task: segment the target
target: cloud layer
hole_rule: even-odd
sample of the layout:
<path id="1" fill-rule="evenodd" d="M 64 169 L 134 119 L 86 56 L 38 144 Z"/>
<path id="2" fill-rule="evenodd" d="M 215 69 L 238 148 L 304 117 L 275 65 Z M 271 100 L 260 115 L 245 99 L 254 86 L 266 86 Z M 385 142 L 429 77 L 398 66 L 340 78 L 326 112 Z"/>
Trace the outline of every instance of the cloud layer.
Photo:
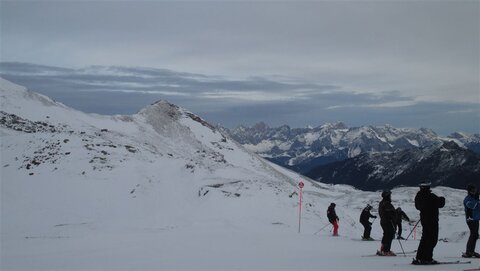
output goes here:
<path id="1" fill-rule="evenodd" d="M 479 101 L 480 45 L 480 1 L 363 1 L 247 2 L 93 1 L 3 1 L 1 10 L 1 61 L 17 61 L 57 66 L 78 67 L 94 65 L 149 66 L 194 73 L 217 74 L 241 78 L 256 76 L 270 78 L 274 75 L 288 76 L 320 84 L 341 85 L 350 90 L 365 93 L 397 90 L 420 101 L 454 101 L 458 102 Z"/>
<path id="2" fill-rule="evenodd" d="M 59 100 L 83 110 L 102 113 L 132 113 L 155 99 L 164 98 L 190 109 L 214 122 L 230 126 L 263 120 L 275 125 L 287 123 L 293 126 L 314 125 L 327 121 L 343 121 L 351 125 L 384 124 L 412 127 L 425 126 L 442 133 L 458 130 L 478 132 L 480 125 L 480 2 L 467 0 L 452 1 L 212 1 L 0 1 L 0 56 L 5 76 L 33 89 L 46 92 Z M 17 62 L 43 64 L 37 66 Z M 160 67 L 164 69 L 140 67 Z"/>
<path id="3" fill-rule="evenodd" d="M 480 111 L 478 103 L 438 102 L 422 102 L 396 91 L 364 93 L 349 91 L 342 85 L 320 85 L 290 78 L 279 77 L 275 80 L 271 78 L 254 77 L 241 79 L 231 79 L 227 77 L 171 71 L 173 70 L 139 67 L 103 66 L 93 66 L 77 69 L 64 68 L 13 62 L 2 62 L 0 66 L 0 76 L 6 79 L 40 92 L 82 111 L 104 114 L 132 114 L 159 99 L 165 99 L 184 107 L 215 123 L 230 127 L 242 124 L 249 125 L 262 121 L 275 125 L 287 124 L 293 127 L 303 127 L 309 125 L 318 125 L 328 122 L 342 121 L 352 126 L 389 124 L 401 127 L 428 127 L 445 134 L 455 131 L 476 133 L 480 132 Z"/>

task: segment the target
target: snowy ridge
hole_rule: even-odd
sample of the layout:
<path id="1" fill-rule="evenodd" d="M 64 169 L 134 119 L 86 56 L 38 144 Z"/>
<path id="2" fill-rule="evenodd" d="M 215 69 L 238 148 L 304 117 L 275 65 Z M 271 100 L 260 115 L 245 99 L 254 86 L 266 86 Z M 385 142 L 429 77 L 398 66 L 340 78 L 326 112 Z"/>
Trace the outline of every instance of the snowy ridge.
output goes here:
<path id="1" fill-rule="evenodd" d="M 186 269 L 314 269 L 320 266 L 326 269 L 361 270 L 406 270 L 393 264 L 406 262 L 401 257 L 388 263 L 368 258 L 361 258 L 361 254 L 373 253 L 380 245 L 376 242 L 363 243 L 352 240 L 360 237 L 362 229 L 358 222 L 360 211 L 368 203 L 378 206 L 379 193 L 361 192 L 349 186 L 321 184 L 261 159 L 191 112 L 164 101 L 156 102 L 132 116 L 101 116 L 79 112 L 2 79 L 0 83 L 1 209 L 1 270 L 20 269 L 28 270 L 49 269 L 159 270 Z M 442 187 L 434 190 L 441 195 L 447 195 L 448 208 L 442 209 L 441 218 L 442 226 L 440 236 L 450 241 L 439 247 L 439 255 L 447 256 L 450 251 L 460 251 L 465 241 L 465 228 L 461 202 L 463 191 Z M 331 238 L 328 228 L 314 235 L 327 222 L 325 212 L 330 202 L 337 202 L 341 238 Z M 412 201 L 416 188 L 404 188 L 393 191 L 394 206 L 400 205 L 413 218 L 417 217 Z M 299 180 L 305 181 L 301 234 L 297 234 L 299 198 L 297 184 Z M 381 237 L 377 221 L 372 234 L 375 239 Z M 417 241 L 405 244 L 406 249 L 415 249 Z M 344 262 L 345 256 L 353 260 Z"/>
<path id="2" fill-rule="evenodd" d="M 457 133 L 445 138 L 439 136 L 429 129 L 396 128 L 389 125 L 376 127 L 372 126 L 355 127 L 349 128 L 343 123 L 328 123 L 318 127 L 293 129 L 285 125 L 274 129 L 263 123 L 259 123 L 250 128 L 241 126 L 231 130 L 226 130 L 232 138 L 243 144 L 247 148 L 280 165 L 289 167 L 300 173 L 304 174 L 316 167 L 333 162 L 355 157 L 364 153 L 393 152 L 408 149 L 427 147 L 439 144 L 446 141 L 454 140 L 461 146 L 477 152 L 480 150 L 480 134 L 470 135 Z"/>

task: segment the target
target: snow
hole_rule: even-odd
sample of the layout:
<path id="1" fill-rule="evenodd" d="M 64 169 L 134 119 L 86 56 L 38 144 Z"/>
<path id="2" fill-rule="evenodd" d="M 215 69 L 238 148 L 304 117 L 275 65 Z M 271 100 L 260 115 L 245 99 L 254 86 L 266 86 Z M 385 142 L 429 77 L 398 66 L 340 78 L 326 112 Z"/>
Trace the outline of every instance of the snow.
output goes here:
<path id="1" fill-rule="evenodd" d="M 410 139 L 406 138 L 408 142 L 412 145 L 416 147 L 420 147 L 420 145 L 417 140 Z"/>
<path id="2" fill-rule="evenodd" d="M 240 230 L 202 229 L 193 231 L 184 229 L 153 229 L 151 230 L 132 230 L 122 234 L 122 238 L 118 239 L 118 233 L 105 233 L 88 235 L 81 238 L 67 238 L 54 240 L 36 239 L 21 240 L 25 248 L 23 266 L 38 266 L 40 260 L 48 259 L 40 265 L 46 269 L 57 270 L 75 266 L 85 270 L 101 269 L 120 270 L 183 270 L 187 269 L 200 270 L 250 270 L 254 269 L 313 270 L 419 270 L 427 268 L 434 270 L 460 270 L 477 265 L 421 267 L 409 266 L 410 257 L 399 256 L 395 258 L 359 257 L 359 252 L 373 250 L 376 242 L 362 242 L 344 238 L 329 238 L 308 234 L 297 234 L 278 229 L 260 234 Z M 440 243 L 434 254 L 441 257 L 448 255 L 457 249 L 453 243 Z M 417 247 L 418 241 L 405 242 L 404 249 L 410 250 Z M 7 257 L 6 266 L 12 262 L 12 258 Z M 399 250 L 399 245 L 396 241 L 392 247 Z M 51 255 L 49 260 L 45 255 Z M 105 242 L 98 243 L 99 239 Z"/>
<path id="3" fill-rule="evenodd" d="M 361 149 L 360 147 L 357 147 L 349 149 L 348 156 L 349 157 L 351 157 L 349 158 L 357 156 L 361 153 Z"/>
<path id="4" fill-rule="evenodd" d="M 305 143 L 307 146 L 312 145 L 312 143 L 319 139 L 320 137 L 321 136 L 317 133 L 311 132 L 304 134 Z"/>
<path id="5" fill-rule="evenodd" d="M 361 257 L 373 253 L 380 247 L 379 242 L 357 242 L 364 228 L 357 221 L 362 208 L 368 203 L 378 207 L 380 193 L 359 191 L 349 186 L 318 183 L 264 160 L 223 135 L 186 110 L 161 100 L 134 115 L 109 117 L 81 113 L 2 79 L 0 85 L 1 111 L 32 121 L 40 121 L 55 126 L 57 132 L 39 131 L 31 133 L 16 131 L 4 125 L 0 125 L 1 175 L 1 234 L 0 269 L 5 270 L 216 270 L 255 270 L 276 269 L 299 270 L 415 270 L 423 269 L 409 264 L 412 257 Z M 462 206 L 463 191 L 442 187 L 433 189 L 435 193 L 447 196 L 447 204 L 440 214 L 440 237 L 449 239 L 449 243 L 439 242 L 434 254 L 436 259 L 446 260 L 451 256 L 458 256 L 465 248 L 467 227 L 464 222 Z M 418 188 L 401 187 L 392 191 L 393 206 L 401 206 L 412 219 L 419 219 L 412 201 Z M 326 208 L 335 201 L 340 219 L 340 237 L 332 237 L 329 226 L 318 232 L 327 223 Z M 299 190 L 296 186 L 301 179 L 304 183 L 301 233 L 298 233 Z M 435 270 L 458 270 L 475 267 L 478 263 L 460 266 L 435 266 Z M 382 237 L 378 219 L 373 226 L 372 236 L 377 240 Z M 403 244 L 404 250 L 415 250 L 419 240 L 409 240 Z M 395 239 L 392 250 L 401 252 Z"/>
<path id="6" fill-rule="evenodd" d="M 275 143 L 271 141 L 267 140 L 262 140 L 261 142 L 255 145 L 251 144 L 244 144 L 244 147 L 251 151 L 258 153 L 262 153 L 270 151 L 275 145 Z"/>

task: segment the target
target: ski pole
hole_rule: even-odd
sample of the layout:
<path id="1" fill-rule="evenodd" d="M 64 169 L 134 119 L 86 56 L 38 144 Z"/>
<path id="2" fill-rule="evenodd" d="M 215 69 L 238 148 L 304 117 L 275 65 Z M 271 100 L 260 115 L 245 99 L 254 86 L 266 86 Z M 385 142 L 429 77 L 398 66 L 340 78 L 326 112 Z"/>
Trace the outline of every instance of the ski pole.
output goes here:
<path id="1" fill-rule="evenodd" d="M 406 255 L 402 245 L 400 239 L 397 239 L 401 248 L 402 251 L 405 257 L 406 257 Z M 391 222 L 391 223 L 392 226 L 395 232 L 396 228 L 393 222 Z"/>
<path id="2" fill-rule="evenodd" d="M 421 220 L 418 220 L 414 227 L 412 229 L 409 234 L 405 240 L 406 242 L 410 236 L 417 226 L 420 221 Z"/>
<path id="3" fill-rule="evenodd" d="M 402 251 L 405 257 L 406 257 L 406 255 L 402 245 L 400 239 L 397 239 L 400 245 Z"/>
<path id="4" fill-rule="evenodd" d="M 315 234 L 319 233 L 321 231 L 327 227 L 330 223 L 328 223 L 321 228 L 321 229 L 314 233 Z"/>

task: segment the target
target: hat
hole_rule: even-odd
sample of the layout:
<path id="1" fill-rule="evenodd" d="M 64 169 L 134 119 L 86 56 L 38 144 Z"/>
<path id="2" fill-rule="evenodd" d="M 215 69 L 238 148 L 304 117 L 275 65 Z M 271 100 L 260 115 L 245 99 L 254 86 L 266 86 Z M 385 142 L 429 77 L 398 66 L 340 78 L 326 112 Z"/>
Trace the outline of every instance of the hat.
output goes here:
<path id="1" fill-rule="evenodd" d="M 391 195 L 391 191 L 390 190 L 386 190 L 384 191 L 383 191 L 381 195 L 383 199 L 384 198 L 389 197 Z"/>
<path id="2" fill-rule="evenodd" d="M 331 203 L 330 205 L 335 207 L 337 205 L 335 203 Z"/>
<path id="3" fill-rule="evenodd" d="M 430 189 L 431 185 L 431 183 L 429 182 L 425 182 L 420 184 L 419 185 L 420 189 Z"/>
<path id="4" fill-rule="evenodd" d="M 471 183 L 467 185 L 467 191 L 470 192 L 471 192 L 476 189 L 476 186 L 473 184 Z"/>

